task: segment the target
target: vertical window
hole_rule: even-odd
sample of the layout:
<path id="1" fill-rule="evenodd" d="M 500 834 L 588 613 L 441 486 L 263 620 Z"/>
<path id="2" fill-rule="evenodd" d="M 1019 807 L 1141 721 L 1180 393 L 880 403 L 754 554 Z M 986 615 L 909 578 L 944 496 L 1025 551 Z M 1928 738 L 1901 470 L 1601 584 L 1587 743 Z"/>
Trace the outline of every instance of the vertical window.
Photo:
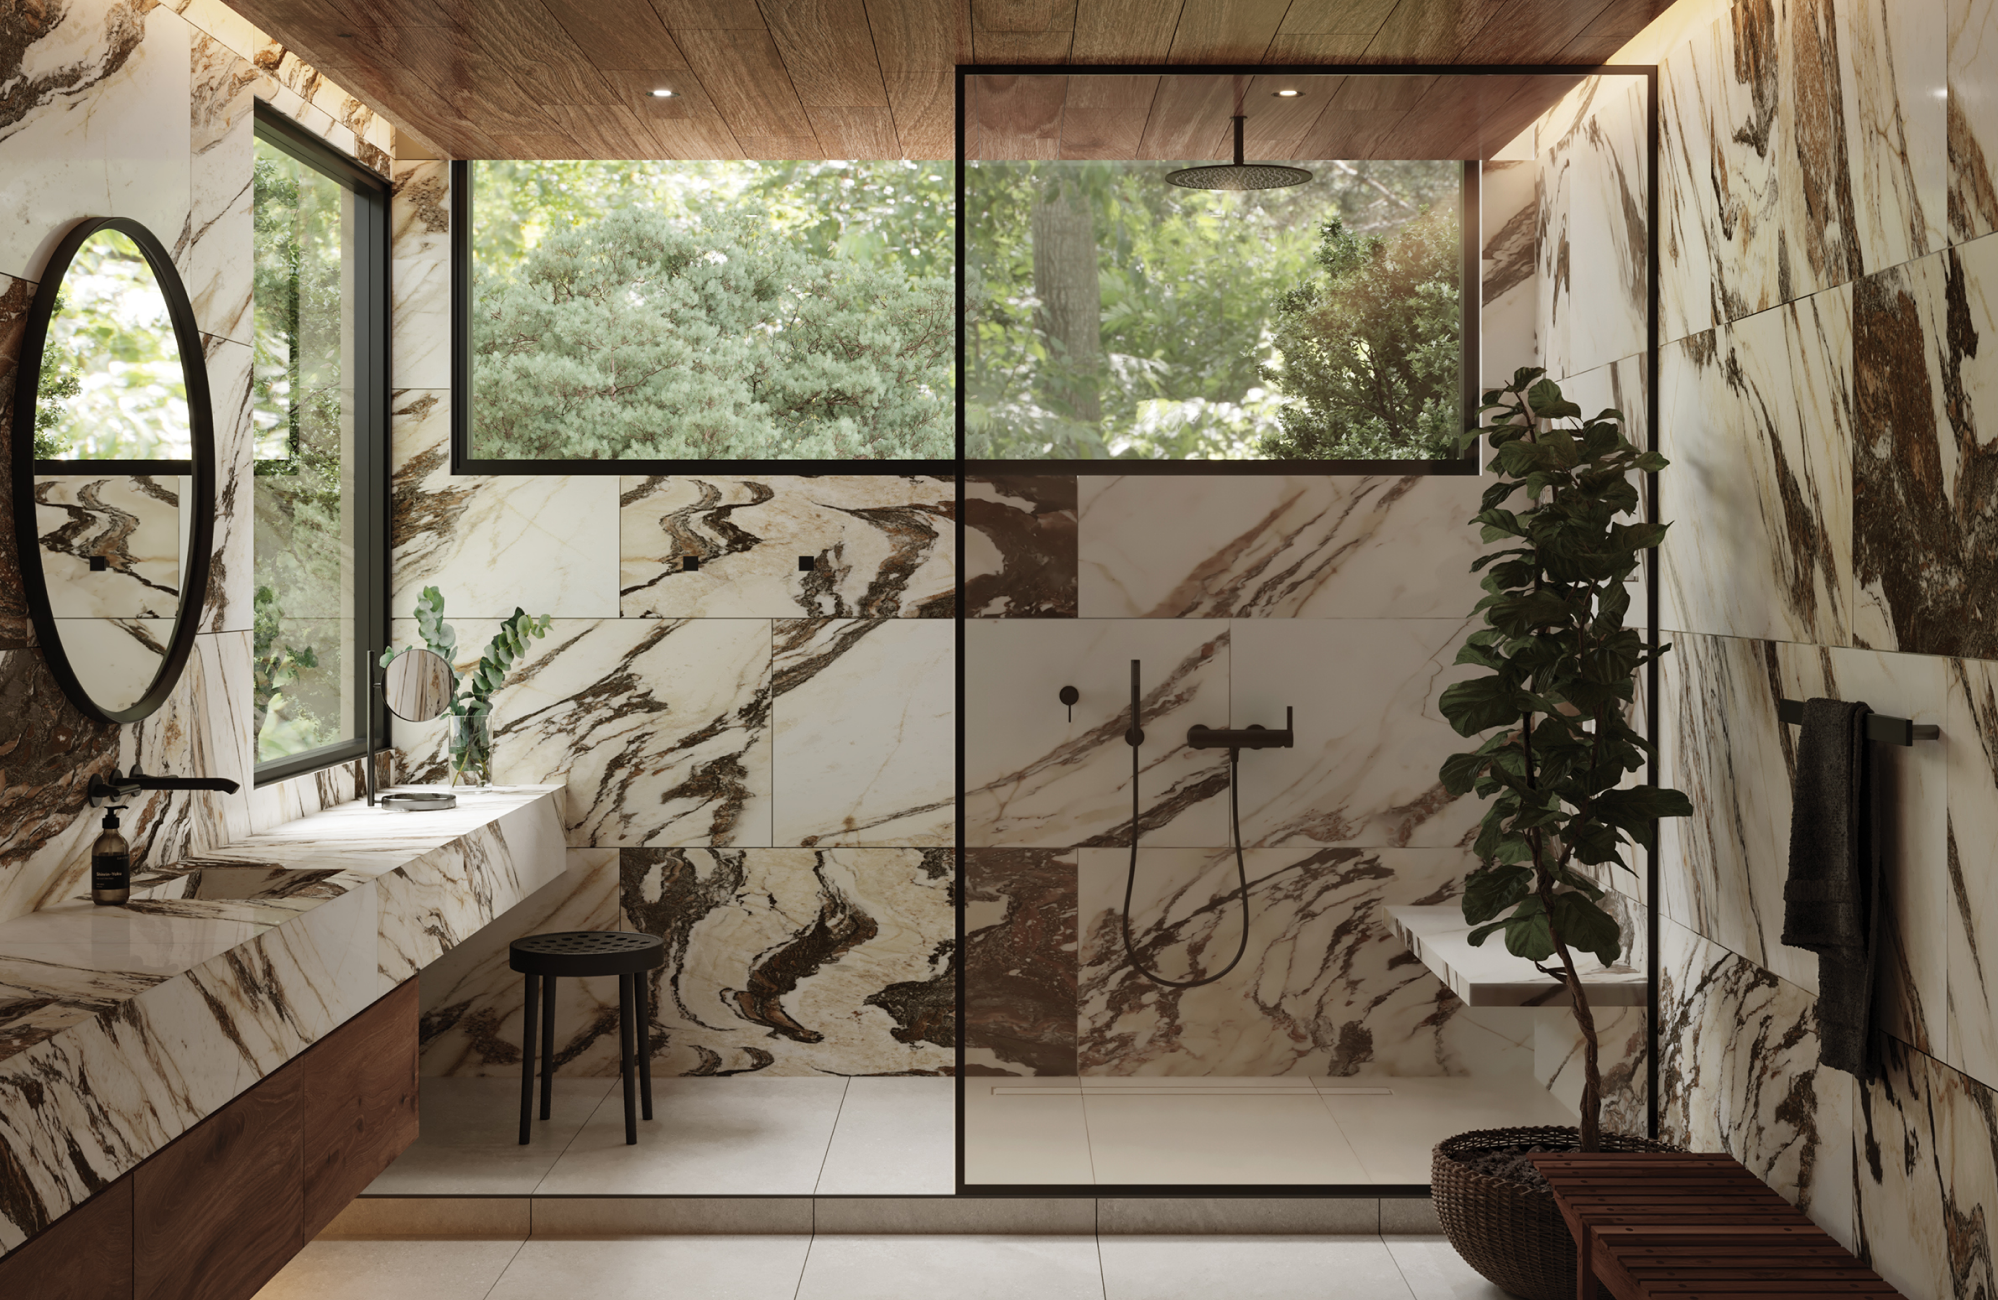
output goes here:
<path id="1" fill-rule="evenodd" d="M 251 401 L 254 448 L 254 722 L 259 779 L 272 779 L 353 756 L 361 749 L 370 661 L 384 640 L 385 487 L 387 286 L 386 190 L 379 180 L 288 123 L 259 111 L 254 161 L 254 351 Z"/>

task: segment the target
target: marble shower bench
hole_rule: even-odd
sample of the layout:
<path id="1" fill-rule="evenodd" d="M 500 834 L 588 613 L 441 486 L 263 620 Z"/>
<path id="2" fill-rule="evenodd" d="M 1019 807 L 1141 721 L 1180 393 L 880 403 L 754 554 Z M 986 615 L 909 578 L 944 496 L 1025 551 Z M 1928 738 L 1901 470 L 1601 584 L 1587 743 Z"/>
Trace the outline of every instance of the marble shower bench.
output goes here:
<path id="1" fill-rule="evenodd" d="M 81 897 L 0 924 L 0 1257 L 8 1253 L 378 1001 L 565 870 L 561 785 L 461 790 L 456 810 L 406 815 L 350 801 L 301 818 L 136 879 L 128 907 L 97 907 Z"/>
<path id="2" fill-rule="evenodd" d="M 1507 952 L 1501 935 L 1495 934 L 1479 946 L 1469 944 L 1472 926 L 1464 920 L 1460 906 L 1454 903 L 1430 906 L 1395 906 L 1386 908 L 1391 928 L 1414 955 L 1467 1005 L 1475 1007 L 1566 1008 L 1570 1000 L 1564 985 L 1540 972 L 1529 960 Z M 1577 954 L 1577 964 L 1591 1007 L 1645 1006 L 1648 997 L 1645 972 L 1624 966 L 1602 968 L 1588 953 Z"/>

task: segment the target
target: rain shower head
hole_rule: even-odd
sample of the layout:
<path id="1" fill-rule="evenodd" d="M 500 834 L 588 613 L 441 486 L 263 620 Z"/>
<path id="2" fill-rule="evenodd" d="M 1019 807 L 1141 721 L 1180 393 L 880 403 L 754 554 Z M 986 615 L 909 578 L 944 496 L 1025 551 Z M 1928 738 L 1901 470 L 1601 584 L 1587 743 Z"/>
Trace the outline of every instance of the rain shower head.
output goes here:
<path id="1" fill-rule="evenodd" d="M 1234 160 L 1232 164 L 1200 166 L 1176 170 L 1166 176 L 1168 183 L 1183 188 L 1221 191 L 1255 191 L 1293 186 L 1310 181 L 1313 174 L 1307 170 L 1271 163 L 1247 164 L 1244 160 L 1244 115 L 1238 114 L 1232 118 L 1234 135 Z"/>

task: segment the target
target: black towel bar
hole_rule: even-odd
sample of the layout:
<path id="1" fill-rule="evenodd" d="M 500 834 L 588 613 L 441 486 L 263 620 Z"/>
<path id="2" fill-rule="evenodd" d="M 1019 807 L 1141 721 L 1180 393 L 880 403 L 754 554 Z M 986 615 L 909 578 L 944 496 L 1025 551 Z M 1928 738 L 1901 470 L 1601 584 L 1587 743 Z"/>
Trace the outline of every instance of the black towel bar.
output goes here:
<path id="1" fill-rule="evenodd" d="M 1940 727 L 1933 724 L 1914 724 L 1912 720 L 1871 713 L 1868 718 L 1868 739 L 1875 742 L 1911 747 L 1916 740 L 1931 740 L 1940 738 Z M 1801 702 L 1784 698 L 1779 700 L 1778 718 L 1785 723 L 1802 724 L 1805 705 Z"/>

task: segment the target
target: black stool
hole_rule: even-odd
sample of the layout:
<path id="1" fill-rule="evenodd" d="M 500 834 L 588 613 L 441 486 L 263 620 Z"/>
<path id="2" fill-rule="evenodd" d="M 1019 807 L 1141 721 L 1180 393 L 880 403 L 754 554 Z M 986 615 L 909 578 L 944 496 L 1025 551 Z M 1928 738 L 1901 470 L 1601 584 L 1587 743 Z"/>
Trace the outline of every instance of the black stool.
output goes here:
<path id="1" fill-rule="evenodd" d="M 554 1068 L 553 1029 L 558 977 L 618 976 L 620 1037 L 626 1144 L 637 1144 L 633 1069 L 635 1057 L 642 1086 L 644 1119 L 653 1119 L 650 1067 L 649 1018 L 642 975 L 665 964 L 665 944 L 659 936 L 627 931 L 577 931 L 526 936 L 510 943 L 510 967 L 525 974 L 525 1001 L 519 1144 L 530 1142 L 538 1008 L 541 1058 L 540 1119 L 550 1119 Z"/>

